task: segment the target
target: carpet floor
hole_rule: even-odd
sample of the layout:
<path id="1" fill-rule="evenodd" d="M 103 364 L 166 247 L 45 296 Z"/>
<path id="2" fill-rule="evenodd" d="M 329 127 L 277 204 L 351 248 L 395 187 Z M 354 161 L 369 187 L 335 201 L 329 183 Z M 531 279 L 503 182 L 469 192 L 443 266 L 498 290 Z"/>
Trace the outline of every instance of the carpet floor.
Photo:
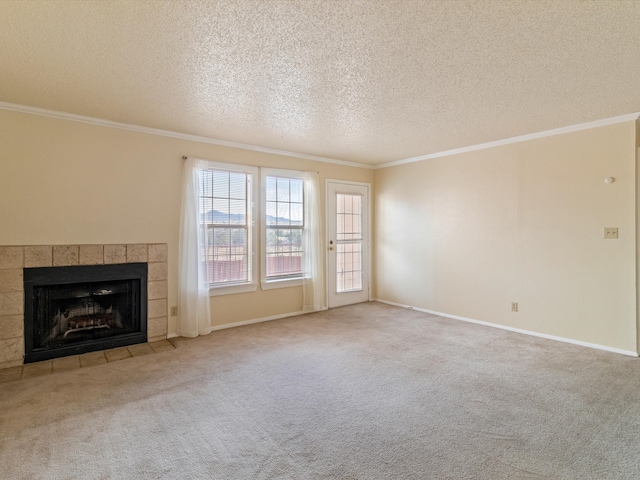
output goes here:
<path id="1" fill-rule="evenodd" d="M 175 350 L 0 385 L 0 479 L 532 479 L 640 479 L 640 359 L 537 338 L 376 303 L 367 303 L 281 320 L 220 331 L 194 339 L 176 339 Z"/>

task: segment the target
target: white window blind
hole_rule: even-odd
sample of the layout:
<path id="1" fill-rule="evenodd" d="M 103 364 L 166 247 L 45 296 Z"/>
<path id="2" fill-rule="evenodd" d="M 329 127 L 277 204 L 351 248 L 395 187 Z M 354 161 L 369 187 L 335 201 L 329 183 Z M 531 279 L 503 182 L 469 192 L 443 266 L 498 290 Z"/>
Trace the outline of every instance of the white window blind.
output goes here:
<path id="1" fill-rule="evenodd" d="M 204 250 L 200 253 L 206 258 L 208 279 L 211 286 L 221 286 L 248 283 L 252 281 L 252 267 L 251 254 L 252 250 L 251 191 L 252 175 L 244 172 L 215 169 L 199 170 L 200 192 L 200 201 L 199 210 L 202 222 L 205 226 L 206 238 Z"/>
<path id="2" fill-rule="evenodd" d="M 267 281 L 298 278 L 302 278 L 303 236 L 303 231 L 305 227 L 304 210 L 304 183 L 302 178 L 294 178 L 266 175 L 265 180 L 265 227 L 265 276 Z"/>

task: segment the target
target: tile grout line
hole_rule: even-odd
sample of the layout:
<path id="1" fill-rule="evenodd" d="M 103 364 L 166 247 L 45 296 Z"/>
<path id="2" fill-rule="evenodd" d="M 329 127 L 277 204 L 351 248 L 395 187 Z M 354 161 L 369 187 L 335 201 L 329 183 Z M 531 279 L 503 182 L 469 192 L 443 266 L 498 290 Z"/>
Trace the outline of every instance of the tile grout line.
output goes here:
<path id="1" fill-rule="evenodd" d="M 7 372 L 19 367 L 19 373 L 15 371 L 8 373 L 3 374 L 0 369 L 0 384 L 23 380 L 67 371 L 76 370 L 112 363 L 127 359 L 150 355 L 176 349 L 175 344 L 168 340 L 161 340 L 156 342 L 150 342 L 94 352 L 88 352 L 88 354 L 95 353 L 101 353 L 104 360 L 97 363 L 89 362 L 84 366 L 81 359 L 83 354 L 77 355 L 78 359 L 78 365 L 71 368 L 59 368 L 57 371 L 54 366 L 55 360 L 68 359 L 73 358 L 73 356 L 59 358 L 17 366 L 4 369 Z M 107 352 L 115 351 L 123 348 L 127 350 L 128 355 L 121 358 L 115 357 L 110 361 Z M 148 346 L 148 353 L 140 354 L 134 354 L 130 349 L 144 345 Z M 50 362 L 50 371 L 46 372 L 43 366 Z M 163 345 L 157 345 L 158 349 L 155 349 L 152 343 L 161 344 Z M 42 369 L 44 373 L 36 374 L 30 372 L 37 372 Z M 7 380 L 3 378 L 12 378 L 13 376 L 18 378 Z"/>

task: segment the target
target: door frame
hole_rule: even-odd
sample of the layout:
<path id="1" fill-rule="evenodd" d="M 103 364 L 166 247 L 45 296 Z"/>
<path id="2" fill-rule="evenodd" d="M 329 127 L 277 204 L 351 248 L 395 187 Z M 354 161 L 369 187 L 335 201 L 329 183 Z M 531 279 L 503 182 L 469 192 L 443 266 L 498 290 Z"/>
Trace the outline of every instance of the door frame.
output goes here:
<path id="1" fill-rule="evenodd" d="M 330 257 L 328 253 L 329 239 L 329 224 L 330 220 L 329 209 L 329 183 L 357 186 L 367 188 L 367 210 L 368 214 L 367 223 L 367 231 L 368 241 L 366 247 L 367 248 L 366 257 L 368 265 L 368 271 L 366 272 L 367 280 L 367 301 L 372 301 L 372 242 L 372 190 L 371 183 L 327 178 L 325 181 L 325 241 L 324 249 L 325 253 L 325 282 L 326 302 L 327 308 L 331 308 L 329 305 L 329 265 Z"/>

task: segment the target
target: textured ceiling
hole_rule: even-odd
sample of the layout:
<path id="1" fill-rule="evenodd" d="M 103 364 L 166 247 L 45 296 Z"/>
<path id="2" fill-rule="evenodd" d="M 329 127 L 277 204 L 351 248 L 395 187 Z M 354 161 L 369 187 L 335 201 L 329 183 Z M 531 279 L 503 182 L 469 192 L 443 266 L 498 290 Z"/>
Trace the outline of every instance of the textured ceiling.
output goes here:
<path id="1" fill-rule="evenodd" d="M 0 101 L 342 160 L 378 164 L 640 111 L 640 1 L 535 0 L 531 1 L 292 0 L 146 1 L 0 1 Z"/>

